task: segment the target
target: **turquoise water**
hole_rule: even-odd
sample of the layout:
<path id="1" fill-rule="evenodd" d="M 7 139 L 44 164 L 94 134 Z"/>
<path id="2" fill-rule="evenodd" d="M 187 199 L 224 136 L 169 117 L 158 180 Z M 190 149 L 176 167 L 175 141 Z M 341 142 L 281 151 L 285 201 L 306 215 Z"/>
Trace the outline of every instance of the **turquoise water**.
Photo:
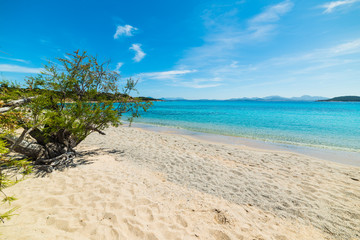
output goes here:
<path id="1" fill-rule="evenodd" d="M 248 138 L 280 143 L 301 145 L 335 149 L 340 150 L 360 152 L 360 103 L 311 102 L 257 102 L 235 101 L 170 101 L 166 102 L 155 102 L 153 107 L 134 122 L 147 123 L 163 126 L 175 127 L 195 131 Z"/>

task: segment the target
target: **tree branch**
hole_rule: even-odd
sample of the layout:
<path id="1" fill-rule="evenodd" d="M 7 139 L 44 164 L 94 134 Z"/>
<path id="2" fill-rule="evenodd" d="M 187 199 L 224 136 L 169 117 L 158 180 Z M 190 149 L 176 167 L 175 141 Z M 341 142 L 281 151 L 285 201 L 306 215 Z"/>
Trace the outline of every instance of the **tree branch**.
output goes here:
<path id="1" fill-rule="evenodd" d="M 39 126 L 35 126 L 29 129 L 24 129 L 24 130 L 18 139 L 16 139 L 16 140 L 13 144 L 9 149 L 10 152 L 14 150 L 13 149 L 21 143 L 29 132 L 30 132 L 34 129 L 38 127 Z"/>
<path id="2" fill-rule="evenodd" d="M 17 142 L 17 138 L 8 135 L 2 137 L 7 143 L 8 145 L 13 146 L 14 144 L 14 147 L 13 151 L 24 155 L 32 159 L 37 159 L 42 156 L 44 155 L 44 148 L 40 145 L 35 143 L 31 143 L 24 140 L 23 140 L 16 145 L 15 144 Z"/>
<path id="3" fill-rule="evenodd" d="M 36 127 L 35 127 L 30 130 L 32 131 L 29 131 L 29 135 L 33 138 L 41 145 L 46 145 L 50 140 L 51 139 L 42 132 L 44 131 L 42 131 Z"/>
<path id="4" fill-rule="evenodd" d="M 4 113 L 12 110 L 31 101 L 33 99 L 37 97 L 28 97 L 30 98 L 25 98 L 11 101 L 9 102 L 4 104 L 4 107 L 0 108 L 0 113 Z"/>
<path id="5" fill-rule="evenodd" d="M 102 135 L 107 135 L 105 133 L 97 128 L 90 126 L 88 127 L 87 128 L 87 129 L 97 132 Z"/>
<path id="6" fill-rule="evenodd" d="M 56 169 L 60 170 L 72 165 L 75 157 L 75 152 L 67 152 L 65 153 L 60 155 L 56 157 L 49 159 L 44 159 L 37 161 L 37 164 L 41 164 L 36 166 L 38 169 L 47 171 L 49 173 Z"/>
<path id="7" fill-rule="evenodd" d="M 1 108 L 0 109 L 0 113 L 4 113 L 9 111 L 15 108 L 16 107 L 3 107 Z"/>

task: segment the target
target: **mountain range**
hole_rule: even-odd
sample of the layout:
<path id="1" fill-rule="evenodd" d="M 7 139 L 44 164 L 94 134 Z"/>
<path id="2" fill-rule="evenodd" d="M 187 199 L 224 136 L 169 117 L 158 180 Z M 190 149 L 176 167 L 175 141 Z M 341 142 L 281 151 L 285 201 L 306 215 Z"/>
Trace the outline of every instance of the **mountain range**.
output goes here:
<path id="1" fill-rule="evenodd" d="M 270 96 L 261 98 L 257 97 L 249 98 L 233 98 L 225 100 L 226 101 L 316 101 L 329 99 L 329 98 L 318 96 L 314 96 L 304 95 L 300 97 L 295 97 L 287 98 L 279 96 Z M 182 98 L 162 98 L 159 100 L 174 101 L 192 101 Z M 209 99 L 200 99 L 196 101 L 207 100 L 211 100 Z"/>

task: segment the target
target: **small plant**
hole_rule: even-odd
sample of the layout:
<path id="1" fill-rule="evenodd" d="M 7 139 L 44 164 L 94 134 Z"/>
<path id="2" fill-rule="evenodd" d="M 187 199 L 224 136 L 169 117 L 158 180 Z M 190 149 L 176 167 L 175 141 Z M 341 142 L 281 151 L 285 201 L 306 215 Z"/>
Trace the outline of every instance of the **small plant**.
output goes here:
<path id="1" fill-rule="evenodd" d="M 17 183 L 22 180 L 25 175 L 31 173 L 31 167 L 28 161 L 21 159 L 20 160 L 12 158 L 8 156 L 9 151 L 6 147 L 5 143 L 0 137 L 0 191 L 3 197 L 0 197 L 2 204 L 12 204 L 10 203 L 17 199 L 13 196 L 8 196 L 4 191 L 4 189 Z M 0 212 L 0 219 L 3 223 L 5 219 L 9 219 L 14 213 L 17 208 L 13 208 L 5 212 Z M 19 173 L 22 175 L 21 179 L 17 179 L 16 175 Z"/>

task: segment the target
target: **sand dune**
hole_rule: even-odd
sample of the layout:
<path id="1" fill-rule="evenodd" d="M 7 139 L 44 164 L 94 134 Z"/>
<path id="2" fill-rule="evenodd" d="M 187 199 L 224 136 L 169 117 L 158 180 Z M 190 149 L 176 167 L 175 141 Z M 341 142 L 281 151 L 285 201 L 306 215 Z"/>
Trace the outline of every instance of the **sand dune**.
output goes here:
<path id="1" fill-rule="evenodd" d="M 183 136 L 151 132 L 133 128 L 122 127 L 108 129 L 106 136 L 92 134 L 79 148 L 78 166 L 61 172 L 55 172 L 43 178 L 31 178 L 7 189 L 7 193 L 14 193 L 19 199 L 12 206 L 20 206 L 19 214 L 0 226 L 1 239 L 278 239 L 360 239 L 360 181 L 359 183 L 360 168 L 342 165 L 285 152 L 272 152 L 249 149 L 228 145 L 203 142 Z"/>

